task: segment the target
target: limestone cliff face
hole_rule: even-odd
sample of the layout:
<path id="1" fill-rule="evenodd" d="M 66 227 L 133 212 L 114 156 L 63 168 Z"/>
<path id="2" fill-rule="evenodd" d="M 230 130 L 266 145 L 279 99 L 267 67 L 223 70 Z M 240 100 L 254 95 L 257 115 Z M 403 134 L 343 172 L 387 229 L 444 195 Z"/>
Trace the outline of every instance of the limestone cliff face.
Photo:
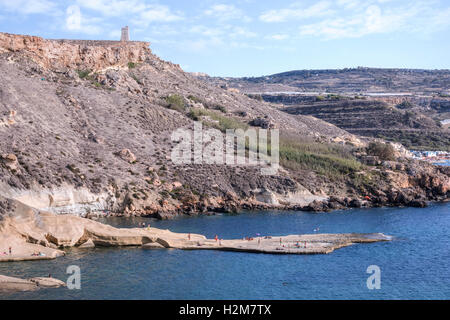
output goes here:
<path id="1" fill-rule="evenodd" d="M 151 54 L 148 42 L 97 41 L 81 40 L 50 40 L 35 36 L 17 35 L 4 33 L 0 33 L 0 53 L 9 52 L 21 53 L 29 57 L 41 66 L 55 71 L 67 69 L 67 68 L 84 70 L 99 71 L 113 67 L 125 66 L 130 62 L 137 63 L 145 61 L 146 57 Z"/>

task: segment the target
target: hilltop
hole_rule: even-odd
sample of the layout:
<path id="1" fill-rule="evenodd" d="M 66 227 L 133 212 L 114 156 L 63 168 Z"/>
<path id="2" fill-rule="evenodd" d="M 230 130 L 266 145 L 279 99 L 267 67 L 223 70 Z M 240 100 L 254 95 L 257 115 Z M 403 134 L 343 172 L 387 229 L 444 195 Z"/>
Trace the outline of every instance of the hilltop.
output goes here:
<path id="1" fill-rule="evenodd" d="M 359 135 L 380 138 L 395 142 L 400 142 L 410 149 L 429 150 L 450 150 L 450 133 L 444 121 L 450 118 L 450 70 L 393 69 L 359 68 L 353 69 L 329 70 L 298 70 L 261 77 L 245 78 L 212 78 L 203 76 L 199 78 L 221 87 L 234 88 L 254 98 L 281 105 L 279 109 L 290 114 L 303 115 L 310 115 L 331 123 L 351 133 Z"/>
<path id="2" fill-rule="evenodd" d="M 430 95 L 444 93 L 450 93 L 450 70 L 437 70 L 386 68 L 373 68 L 360 67 L 356 68 L 311 70 L 298 70 L 285 72 L 266 76 L 256 77 L 229 78 L 225 77 L 213 77 L 209 79 L 218 84 L 226 84 L 240 89 L 244 92 L 251 93 L 290 92 L 322 92 L 355 94 L 374 93 L 398 93 L 413 92 L 417 94 Z"/>

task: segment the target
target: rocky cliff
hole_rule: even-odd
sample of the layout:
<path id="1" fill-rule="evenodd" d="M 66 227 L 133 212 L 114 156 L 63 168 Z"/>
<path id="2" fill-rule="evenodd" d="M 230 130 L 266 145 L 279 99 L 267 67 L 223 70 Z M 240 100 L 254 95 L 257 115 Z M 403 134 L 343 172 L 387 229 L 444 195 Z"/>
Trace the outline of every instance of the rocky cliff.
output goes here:
<path id="1" fill-rule="evenodd" d="M 190 214 L 237 210 L 241 208 L 292 208 L 312 210 L 347 206 L 355 199 L 363 200 L 374 185 L 388 190 L 392 183 L 382 173 L 371 173 L 376 167 L 363 165 L 357 156 L 368 142 L 335 126 L 311 116 L 293 115 L 282 112 L 277 105 L 249 98 L 237 91 L 216 87 L 185 73 L 178 65 L 164 61 L 152 54 L 147 43 L 61 40 L 50 40 L 34 37 L 0 33 L 0 165 L 0 194 L 40 209 L 57 213 L 90 214 L 95 211 L 110 214 L 133 214 L 167 217 L 177 214 Z M 257 128 L 267 126 L 281 129 L 281 137 L 291 137 L 284 143 L 281 155 L 283 168 L 271 176 L 261 176 L 259 167 L 215 165 L 176 165 L 169 159 L 175 143 L 170 136 L 177 128 L 192 128 L 195 121 L 201 121 L 206 128 Z M 448 192 L 427 191 L 433 187 L 417 185 L 417 199 L 445 199 Z M 431 167 L 426 175 L 436 176 L 445 184 L 449 174 Z M 324 203 L 331 197 L 342 199 L 329 206 Z M 418 176 L 423 170 L 419 168 L 410 177 Z"/>
<path id="2" fill-rule="evenodd" d="M 68 69 L 98 71 L 116 67 L 123 67 L 130 63 L 139 63 L 144 61 L 146 57 L 150 52 L 149 43 L 145 42 L 96 41 L 82 40 L 49 40 L 34 36 L 16 35 L 4 33 L 0 33 L 0 52 L 21 54 L 35 62 L 42 67 L 56 71 L 67 71 Z"/>

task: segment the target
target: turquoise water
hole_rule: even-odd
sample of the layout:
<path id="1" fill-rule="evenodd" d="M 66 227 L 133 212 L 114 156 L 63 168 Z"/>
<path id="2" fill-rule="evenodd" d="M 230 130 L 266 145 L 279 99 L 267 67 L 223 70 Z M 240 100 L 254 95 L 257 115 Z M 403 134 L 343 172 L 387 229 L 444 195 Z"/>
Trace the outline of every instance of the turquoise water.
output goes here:
<path id="1" fill-rule="evenodd" d="M 66 288 L 42 290 L 35 292 L 0 295 L 0 299 L 212 299 L 450 299 L 450 204 L 436 204 L 424 209 L 401 208 L 361 209 L 318 214 L 299 212 L 264 212 L 177 219 L 172 221 L 151 221 L 153 226 L 180 232 L 200 233 L 212 237 L 217 234 L 223 238 L 240 238 L 258 233 L 265 235 L 278 235 L 310 233 L 317 227 L 324 233 L 367 232 L 382 232 L 395 237 L 394 241 L 385 243 L 359 244 L 337 250 L 330 255 L 273 255 L 210 251 L 150 250 L 138 248 L 100 248 L 85 250 L 71 250 L 67 256 L 56 260 L 0 264 L 0 274 L 22 277 L 42 276 L 51 273 L 54 277 L 67 280 L 66 268 L 70 265 L 78 265 L 81 269 L 81 290 L 70 290 Z M 366 270 L 369 265 L 378 265 L 381 270 L 381 290 L 368 290 L 366 284 L 367 276 Z M 141 221 L 150 222 L 142 218 L 124 219 L 108 219 L 109 224 L 125 227 L 135 226 Z"/>

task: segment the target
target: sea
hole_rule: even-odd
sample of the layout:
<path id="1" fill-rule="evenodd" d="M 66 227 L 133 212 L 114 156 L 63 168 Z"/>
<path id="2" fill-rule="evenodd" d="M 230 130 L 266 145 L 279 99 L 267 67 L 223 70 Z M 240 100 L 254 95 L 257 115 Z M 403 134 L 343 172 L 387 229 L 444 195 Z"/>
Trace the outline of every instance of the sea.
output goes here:
<path id="1" fill-rule="evenodd" d="M 127 228 L 136 227 L 143 222 L 158 228 L 179 232 L 203 234 L 212 239 L 216 234 L 221 238 L 242 238 L 248 236 L 264 235 L 276 236 L 293 234 L 328 233 L 371 233 L 380 232 L 393 237 L 393 241 L 368 244 L 357 244 L 337 250 L 327 255 L 280 255 L 234 252 L 206 251 L 186 251 L 171 249 L 145 249 L 137 247 L 115 248 L 69 249 L 65 257 L 47 261 L 0 263 L 0 274 L 25 278 L 51 275 L 66 282 L 71 275 L 67 273 L 73 265 L 80 269 L 80 288 L 41 289 L 37 291 L 0 294 L 0 299 L 150 299 L 154 300 L 189 299 L 201 300 L 216 299 L 272 299 L 279 300 L 328 299 L 450 299 L 450 203 L 432 204 L 426 208 L 378 208 L 345 210 L 328 213 L 287 212 L 277 211 L 243 212 L 236 214 L 218 214 L 213 216 L 183 217 L 172 220 L 162 221 L 140 218 L 108 218 L 100 221 L 119 227 Z"/>

